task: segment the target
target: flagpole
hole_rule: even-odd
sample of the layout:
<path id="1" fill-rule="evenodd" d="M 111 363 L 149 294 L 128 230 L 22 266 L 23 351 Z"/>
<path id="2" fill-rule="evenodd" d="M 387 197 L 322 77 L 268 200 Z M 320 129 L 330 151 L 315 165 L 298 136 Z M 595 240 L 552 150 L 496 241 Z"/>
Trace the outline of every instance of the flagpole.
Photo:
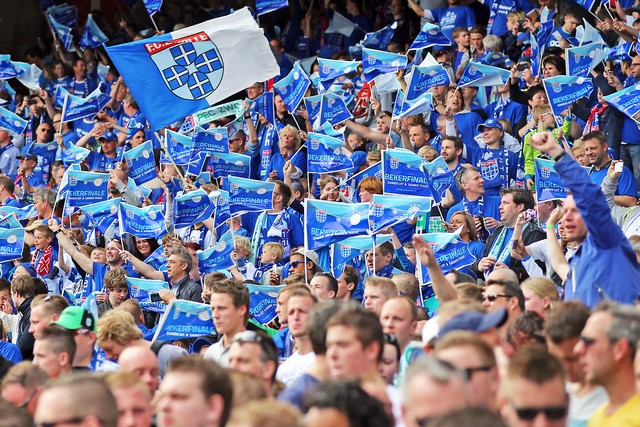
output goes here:
<path id="1" fill-rule="evenodd" d="M 156 31 L 156 33 L 160 33 L 160 31 L 155 22 L 152 15 L 150 15 L 150 19 Z"/>
<path id="2" fill-rule="evenodd" d="M 184 175 L 181 173 L 179 169 L 171 155 L 169 153 L 167 148 L 166 139 L 167 137 L 166 132 L 166 128 L 165 130 L 165 142 L 163 145 L 161 140 L 159 141 L 162 148 L 162 149 L 170 160 L 176 172 L 180 178 L 184 181 L 185 179 Z"/>

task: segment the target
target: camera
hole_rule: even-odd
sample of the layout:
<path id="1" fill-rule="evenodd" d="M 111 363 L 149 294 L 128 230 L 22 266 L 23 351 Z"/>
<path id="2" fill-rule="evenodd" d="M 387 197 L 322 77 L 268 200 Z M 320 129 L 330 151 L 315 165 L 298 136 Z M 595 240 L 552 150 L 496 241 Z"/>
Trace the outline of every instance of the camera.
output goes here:
<path id="1" fill-rule="evenodd" d="M 527 222 L 533 222 L 537 220 L 537 210 L 535 209 L 530 209 L 526 211 L 525 212 L 525 218 Z"/>

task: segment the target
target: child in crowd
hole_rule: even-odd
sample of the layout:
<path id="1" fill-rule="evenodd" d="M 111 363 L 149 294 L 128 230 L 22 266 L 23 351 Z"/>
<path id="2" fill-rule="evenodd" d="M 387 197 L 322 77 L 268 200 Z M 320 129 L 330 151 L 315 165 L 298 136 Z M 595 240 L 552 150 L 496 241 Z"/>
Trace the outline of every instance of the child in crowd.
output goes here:
<path id="1" fill-rule="evenodd" d="M 264 285 L 269 285 L 271 278 L 271 272 L 281 277 L 282 267 L 277 265 L 282 259 L 284 255 L 284 249 L 282 245 L 276 242 L 270 242 L 263 245 L 260 259 L 262 266 L 255 270 L 254 280 L 263 284 Z"/>
<path id="2" fill-rule="evenodd" d="M 51 245 L 54 237 L 53 233 L 47 225 L 39 225 L 34 230 L 34 242 L 35 250 L 33 253 L 31 263 L 39 276 L 42 277 L 48 276 L 51 271 L 54 263 L 58 258 L 57 250 Z"/>

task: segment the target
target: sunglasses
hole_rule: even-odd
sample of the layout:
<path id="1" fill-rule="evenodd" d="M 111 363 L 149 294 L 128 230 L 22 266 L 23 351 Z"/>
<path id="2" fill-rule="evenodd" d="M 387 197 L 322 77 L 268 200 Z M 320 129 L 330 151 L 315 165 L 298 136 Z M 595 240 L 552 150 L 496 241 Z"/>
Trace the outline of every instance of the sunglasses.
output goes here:
<path id="1" fill-rule="evenodd" d="M 291 262 L 290 265 L 291 268 L 295 268 L 296 267 L 300 264 L 304 263 L 304 261 L 302 260 L 298 260 Z"/>
<path id="2" fill-rule="evenodd" d="M 550 420 L 561 420 L 566 416 L 568 407 L 565 404 L 560 406 L 556 406 L 537 408 L 514 408 L 518 416 L 521 420 L 526 420 L 530 421 L 535 419 L 540 413 L 544 413 L 545 417 Z"/>
<path id="3" fill-rule="evenodd" d="M 243 332 L 236 334 L 231 342 L 244 343 L 258 343 L 258 344 L 263 342 L 263 337 L 257 333 L 253 331 L 248 330 Z"/>
<path id="4" fill-rule="evenodd" d="M 495 301 L 499 298 L 501 297 L 504 298 L 509 298 L 513 297 L 511 295 L 501 294 L 490 294 L 484 296 L 484 300 L 486 300 L 490 302 L 494 302 Z"/>

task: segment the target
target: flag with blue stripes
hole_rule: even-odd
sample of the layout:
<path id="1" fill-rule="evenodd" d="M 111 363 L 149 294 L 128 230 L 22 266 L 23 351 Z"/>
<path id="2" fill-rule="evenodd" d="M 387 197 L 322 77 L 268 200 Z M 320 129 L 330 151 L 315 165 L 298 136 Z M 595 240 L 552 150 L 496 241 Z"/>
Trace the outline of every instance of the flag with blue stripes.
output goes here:
<path id="1" fill-rule="evenodd" d="M 25 228 L 13 228 L 9 229 L 5 228 L 0 228 L 0 262 L 6 262 L 20 259 L 23 250 L 25 235 Z"/>
<path id="2" fill-rule="evenodd" d="M 428 174 L 429 184 L 433 198 L 438 204 L 446 195 L 446 190 L 455 185 L 455 178 L 453 174 L 450 170 L 445 160 L 440 156 L 431 162 L 422 163 L 423 170 Z"/>
<path id="3" fill-rule="evenodd" d="M 196 131 L 192 136 L 192 156 L 196 153 L 212 154 L 213 153 L 228 152 L 228 133 L 227 129 L 222 127 L 205 129 L 199 126 L 196 126 Z"/>
<path id="4" fill-rule="evenodd" d="M 268 324 L 277 317 L 276 309 L 277 303 L 277 298 L 282 286 L 274 286 L 258 285 L 247 283 L 246 286 L 248 290 L 250 298 L 250 314 L 255 320 L 264 325 Z"/>
<path id="5" fill-rule="evenodd" d="M 62 122 L 69 122 L 88 117 L 93 117 L 109 104 L 111 97 L 103 93 L 98 89 L 97 89 L 85 98 L 78 97 L 67 92 L 64 99 L 62 109 Z"/>
<path id="6" fill-rule="evenodd" d="M 229 230 L 218 239 L 218 242 L 212 247 L 202 251 L 198 251 L 196 255 L 198 262 L 198 269 L 201 273 L 206 274 L 213 272 L 224 270 L 233 266 L 234 264 L 231 254 L 235 249 L 235 245 L 233 237 Z"/>
<path id="7" fill-rule="evenodd" d="M 214 224 L 214 228 L 217 228 L 225 223 L 230 217 L 229 192 L 225 190 L 220 190 L 216 192 L 213 192 L 214 196 L 215 209 Z"/>
<path id="8" fill-rule="evenodd" d="M 304 217 L 305 233 L 305 247 L 312 250 L 318 249 L 352 236 L 366 234 L 369 228 L 368 220 L 369 208 L 369 203 L 346 203 L 307 199 L 305 202 L 305 213 Z"/>
<path id="9" fill-rule="evenodd" d="M 162 313 L 164 312 L 167 306 L 161 302 L 155 302 L 151 301 L 150 294 L 156 294 L 163 290 L 170 290 L 169 284 L 165 281 L 126 277 L 126 282 L 130 290 L 130 296 L 136 300 L 137 300 L 141 307 L 145 310 Z"/>
<path id="10" fill-rule="evenodd" d="M 62 44 L 67 51 L 71 51 L 73 43 L 73 36 L 71 32 L 71 28 L 62 24 L 56 20 L 53 16 L 49 15 L 49 19 L 51 27 Z"/>
<path id="11" fill-rule="evenodd" d="M 593 69 L 606 57 L 603 50 L 603 44 L 599 43 L 592 43 L 590 44 L 566 49 L 567 75 L 579 77 L 588 77 Z"/>
<path id="12" fill-rule="evenodd" d="M 267 40 L 247 7 L 231 14 L 176 31 L 133 42 L 107 47 L 107 52 L 126 82 L 144 115 L 150 123 L 152 130 L 156 130 L 209 107 L 244 89 L 257 81 L 265 81 L 279 74 L 280 70 Z"/>
<path id="13" fill-rule="evenodd" d="M 481 87 L 504 85 L 510 77 L 510 71 L 500 68 L 474 62 L 470 62 L 465 69 L 458 83 L 458 87 L 470 86 Z"/>
<path id="14" fill-rule="evenodd" d="M 421 67 L 413 67 L 412 75 L 407 85 L 407 90 L 405 94 L 405 101 L 412 101 L 424 94 L 431 88 L 435 86 L 448 86 L 451 82 L 449 75 L 442 65 L 433 65 L 435 66 Z"/>
<path id="15" fill-rule="evenodd" d="M 344 100 L 340 97 L 330 93 L 322 94 L 322 98 L 320 106 L 319 119 L 318 126 L 322 126 L 326 122 L 332 125 L 335 125 L 353 118 L 353 116 L 347 107 Z"/>
<path id="16" fill-rule="evenodd" d="M 640 112 L 640 83 L 636 83 L 610 95 L 605 96 L 604 98 L 609 104 L 613 106 L 628 117 L 637 122 L 639 122 Z"/>
<path id="17" fill-rule="evenodd" d="M 228 177 L 229 185 L 229 204 L 231 217 L 235 217 L 247 212 L 258 212 L 273 209 L 272 196 L 275 187 L 275 183 L 230 176 Z"/>
<path id="18" fill-rule="evenodd" d="M 12 214 L 0 215 L 0 228 L 8 229 L 15 228 L 21 228 L 22 226 L 18 220 L 17 219 L 16 215 L 11 213 Z"/>
<path id="19" fill-rule="evenodd" d="M 69 27 L 74 28 L 78 26 L 78 11 L 76 6 L 63 3 L 63 4 L 52 6 L 46 9 L 46 13 L 50 16 L 54 17 L 58 22 L 64 25 Z"/>
<path id="20" fill-rule="evenodd" d="M 559 116 L 565 110 L 579 99 L 589 96 L 593 90 L 592 80 L 589 78 L 561 75 L 553 77 L 545 78 L 542 81 L 544 87 L 551 107 L 554 115 Z"/>
<path id="21" fill-rule="evenodd" d="M 319 74 L 320 78 L 323 82 L 332 81 L 341 76 L 356 72 L 359 65 L 360 65 L 360 61 L 348 61 L 319 58 L 318 60 L 319 66 Z"/>
<path id="22" fill-rule="evenodd" d="M 147 141 L 132 149 L 127 151 L 123 154 L 123 158 L 126 162 L 129 169 L 129 176 L 135 181 L 136 185 L 140 185 L 144 183 L 152 180 L 157 177 L 157 174 L 153 148 L 151 141 Z"/>
<path id="23" fill-rule="evenodd" d="M 309 78 L 306 73 L 301 67 L 297 61 L 290 72 L 283 78 L 274 84 L 274 89 L 281 97 L 286 106 L 288 111 L 293 114 L 303 98 L 311 83 Z"/>
<path id="24" fill-rule="evenodd" d="M 17 72 L 11 60 L 11 55 L 7 54 L 2 54 L 0 57 L 0 80 L 13 78 L 17 76 Z"/>
<path id="25" fill-rule="evenodd" d="M 179 228 L 192 225 L 210 218 L 214 212 L 215 208 L 212 201 L 204 190 L 199 189 L 175 197 L 174 203 L 175 215 L 175 227 Z"/>
<path id="26" fill-rule="evenodd" d="M 216 178 L 231 176 L 235 176 L 245 178 L 249 178 L 251 170 L 251 157 L 247 155 L 234 153 L 215 153 L 210 156 L 210 164 L 213 169 L 213 176 Z"/>
<path id="27" fill-rule="evenodd" d="M 188 163 L 191 157 L 191 149 L 193 145 L 192 141 L 192 137 L 175 132 L 167 129 L 165 132 L 165 143 L 169 155 L 176 164 L 184 165 Z"/>
<path id="28" fill-rule="evenodd" d="M 375 32 L 367 33 L 363 42 L 363 46 L 367 48 L 382 50 L 387 49 L 389 43 L 393 37 L 396 29 L 397 29 L 397 24 L 395 21 L 393 24 L 385 26 L 385 27 Z"/>
<path id="29" fill-rule="evenodd" d="M 432 196 L 429 184 L 428 174 L 423 170 L 422 165 L 427 161 L 415 153 L 411 151 L 403 149 L 391 149 L 382 151 L 382 165 L 383 185 L 384 193 L 398 194 L 403 195 L 416 195 L 428 197 Z"/>
<path id="30" fill-rule="evenodd" d="M 68 170 L 68 190 L 66 198 L 66 205 L 70 207 L 79 207 L 106 200 L 108 197 L 108 190 L 109 174 L 96 172 L 89 172 L 74 170 Z"/>
<path id="31" fill-rule="evenodd" d="M 111 225 L 117 220 L 118 216 L 119 207 L 121 200 L 120 198 L 115 198 L 83 206 L 80 207 L 81 211 L 86 215 L 96 229 L 98 229 L 101 233 L 105 234 Z"/>
<path id="32" fill-rule="evenodd" d="M 338 278 L 343 274 L 345 265 L 355 258 L 363 255 L 368 251 L 373 249 L 373 239 L 368 235 L 361 235 L 346 238 L 331 245 L 331 264 L 334 277 Z M 391 241 L 392 237 L 388 235 L 381 234 L 376 236 L 376 244 L 379 245 L 386 242 Z"/>
<path id="33" fill-rule="evenodd" d="M 432 197 L 409 196 L 385 195 L 375 194 L 369 207 L 370 231 L 372 234 L 384 229 L 405 221 L 416 219 L 420 215 L 429 215 L 433 201 Z"/>
<path id="34" fill-rule="evenodd" d="M 63 162 L 67 167 L 74 163 L 78 163 L 84 160 L 89 154 L 91 151 L 83 147 L 76 147 L 73 143 L 69 143 L 69 147 L 63 151 Z"/>

